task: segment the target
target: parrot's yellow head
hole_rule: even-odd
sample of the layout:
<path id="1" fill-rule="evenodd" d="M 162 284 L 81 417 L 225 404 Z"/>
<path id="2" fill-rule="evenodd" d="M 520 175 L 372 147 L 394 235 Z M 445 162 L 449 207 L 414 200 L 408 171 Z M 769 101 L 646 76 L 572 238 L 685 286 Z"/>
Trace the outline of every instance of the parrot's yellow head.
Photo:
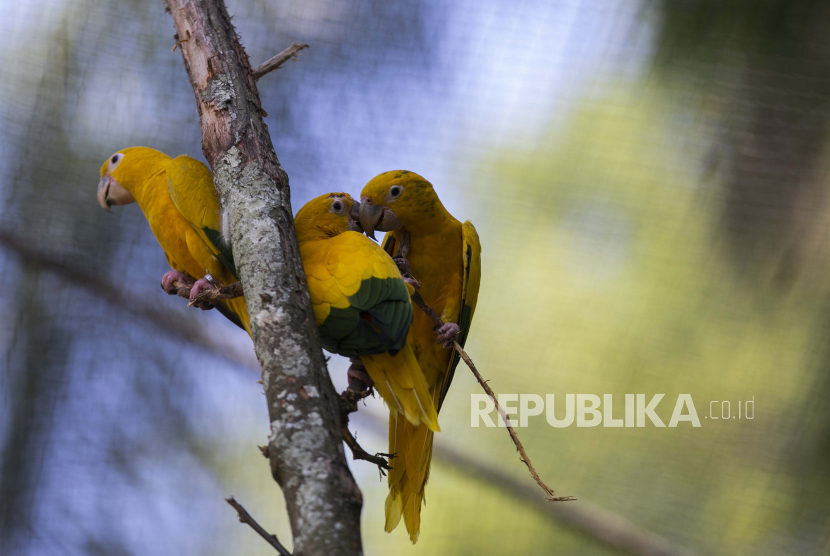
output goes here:
<path id="1" fill-rule="evenodd" d="M 112 205 L 124 205 L 136 202 L 134 195 L 144 182 L 154 171 L 158 165 L 169 161 L 169 157 L 159 151 L 145 147 L 131 147 L 117 152 L 108 158 L 101 167 L 97 197 L 100 206 L 108 211 Z"/>
<path id="2" fill-rule="evenodd" d="M 359 203 L 346 193 L 328 193 L 311 200 L 298 211 L 295 217 L 295 229 L 299 243 L 330 238 L 351 230 L 363 233 L 358 222 Z"/>
<path id="3" fill-rule="evenodd" d="M 445 219 L 448 215 L 433 188 L 432 184 L 419 175 L 405 170 L 396 170 L 380 174 L 367 183 L 361 193 L 359 213 L 359 221 L 366 234 L 374 240 L 374 230 L 389 231 L 404 228 L 408 230 L 435 229 L 436 219 Z"/>

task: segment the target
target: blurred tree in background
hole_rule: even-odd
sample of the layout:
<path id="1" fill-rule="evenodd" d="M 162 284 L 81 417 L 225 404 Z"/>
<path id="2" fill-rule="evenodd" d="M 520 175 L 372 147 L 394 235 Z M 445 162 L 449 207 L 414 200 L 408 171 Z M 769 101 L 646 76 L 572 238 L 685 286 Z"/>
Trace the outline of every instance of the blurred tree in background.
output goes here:
<path id="1" fill-rule="evenodd" d="M 719 115 L 714 122 L 720 129 L 708 163 L 720 166 L 725 175 L 724 227 L 733 259 L 740 265 L 749 264 L 747 276 L 758 276 L 756 265 L 774 259 L 782 265 L 783 278 L 789 279 L 805 255 L 800 244 L 816 233 L 814 227 L 821 214 L 826 182 L 825 142 L 830 114 L 830 5 L 816 0 L 762 0 L 757 2 L 705 0 L 663 1 L 658 40 L 658 59 L 664 72 L 685 77 L 679 86 L 688 88 L 692 80 L 705 91 L 701 100 Z"/>
<path id="2" fill-rule="evenodd" d="M 291 63 L 257 83 L 277 152 L 291 179 L 293 209 L 327 190 L 357 193 L 374 174 L 407 167 L 429 178 L 453 215 L 475 222 L 484 246 L 484 280 L 468 350 L 497 393 L 612 393 L 619 404 L 625 393 L 667 393 L 659 412 L 665 419 L 678 393 L 692 393 L 703 427 L 670 429 L 550 428 L 539 415 L 520 434 L 540 473 L 557 491 L 600 506 L 697 554 L 827 554 L 830 549 L 828 263 L 825 182 L 828 75 L 828 9 L 819 1 L 546 2 L 316 1 L 227 3 L 254 65 L 294 42 L 309 43 L 300 63 Z M 264 398 L 249 363 L 233 363 L 25 259 L 2 241 L 0 303 L 6 316 L 0 331 L 6 354 L 0 373 L 0 551 L 4 554 L 267 554 L 271 549 L 238 521 L 221 497 L 234 494 L 268 529 L 289 542 L 289 529 L 279 493 L 257 448 L 269 434 Z M 138 210 L 101 211 L 94 199 L 100 164 L 117 149 L 137 145 L 201 157 L 198 117 L 167 13 L 154 3 L 44 0 L 0 5 L 0 157 L 2 232 L 132 293 L 146 306 L 175 313 L 246 353 L 251 341 L 216 314 L 189 311 L 157 287 L 167 263 Z M 351 466 L 364 493 L 364 543 L 369 554 L 615 553 L 606 547 L 495 487 L 438 460 L 431 476 L 420 542 L 412 548 L 403 532 L 383 533 L 384 484 L 369 464 Z M 520 481 L 530 482 L 503 430 L 469 427 L 469 394 L 479 392 L 471 376 L 460 371 L 448 398 L 436 443 L 462 452 Z M 709 400 L 745 401 L 755 397 L 755 420 L 707 420 Z M 369 451 L 384 451 L 385 439 L 364 417 L 386 412 L 378 399 L 360 410 L 359 439 Z M 329 366 L 337 387 L 345 386 L 345 361 L 334 357 Z"/>

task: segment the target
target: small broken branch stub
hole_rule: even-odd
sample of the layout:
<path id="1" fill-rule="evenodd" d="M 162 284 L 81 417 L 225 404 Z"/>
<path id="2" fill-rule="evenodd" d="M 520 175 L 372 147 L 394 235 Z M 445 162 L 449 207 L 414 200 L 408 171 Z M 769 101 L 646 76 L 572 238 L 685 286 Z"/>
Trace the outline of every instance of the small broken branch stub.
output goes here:
<path id="1" fill-rule="evenodd" d="M 304 49 L 309 48 L 309 45 L 304 43 L 294 43 L 278 54 L 252 69 L 251 74 L 256 81 L 267 74 L 280 68 L 286 62 L 290 60 L 299 60 L 298 53 Z"/>

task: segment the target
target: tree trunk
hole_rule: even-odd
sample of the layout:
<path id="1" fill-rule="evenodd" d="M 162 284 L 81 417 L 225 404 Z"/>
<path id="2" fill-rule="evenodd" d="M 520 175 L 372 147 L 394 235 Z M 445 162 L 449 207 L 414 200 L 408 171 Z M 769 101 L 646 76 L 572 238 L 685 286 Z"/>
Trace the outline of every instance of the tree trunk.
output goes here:
<path id="1" fill-rule="evenodd" d="M 293 534 L 294 555 L 362 555 L 360 531 L 361 494 L 348 468 L 341 442 L 339 399 L 329 377 L 319 342 L 294 230 L 287 176 L 279 163 L 262 117 L 263 113 L 246 52 L 239 41 L 222 0 L 166 0 L 200 115 L 203 152 L 211 165 L 239 275 L 244 288 L 256 353 L 260 363 L 271 423 L 269 454 L 272 473 L 284 492 Z"/>

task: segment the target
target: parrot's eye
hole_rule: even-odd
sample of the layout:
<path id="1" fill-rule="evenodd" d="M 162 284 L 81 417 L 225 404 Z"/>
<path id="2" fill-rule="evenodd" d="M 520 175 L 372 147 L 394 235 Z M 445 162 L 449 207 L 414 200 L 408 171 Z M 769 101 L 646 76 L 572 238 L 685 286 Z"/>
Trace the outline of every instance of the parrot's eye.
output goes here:
<path id="1" fill-rule="evenodd" d="M 341 214 L 345 213 L 344 206 L 344 205 L 341 200 L 336 200 L 332 203 L 331 208 L 331 212 L 333 212 L 337 214 Z"/>
<path id="2" fill-rule="evenodd" d="M 123 158 L 123 153 L 115 153 L 111 158 L 109 162 L 109 171 L 112 171 L 119 163 Z"/>
<path id="3" fill-rule="evenodd" d="M 402 191 L 402 187 L 398 185 L 394 185 L 389 189 L 389 194 L 391 198 L 395 198 L 399 197 Z"/>

